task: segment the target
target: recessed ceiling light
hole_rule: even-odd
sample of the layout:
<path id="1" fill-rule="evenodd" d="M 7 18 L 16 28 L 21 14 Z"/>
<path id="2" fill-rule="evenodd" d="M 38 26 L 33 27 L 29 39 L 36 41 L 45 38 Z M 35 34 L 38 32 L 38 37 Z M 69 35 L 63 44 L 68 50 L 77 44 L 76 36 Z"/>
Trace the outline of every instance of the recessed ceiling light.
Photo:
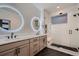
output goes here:
<path id="1" fill-rule="evenodd" d="M 57 10 L 58 9 L 61 7 L 57 6 Z"/>

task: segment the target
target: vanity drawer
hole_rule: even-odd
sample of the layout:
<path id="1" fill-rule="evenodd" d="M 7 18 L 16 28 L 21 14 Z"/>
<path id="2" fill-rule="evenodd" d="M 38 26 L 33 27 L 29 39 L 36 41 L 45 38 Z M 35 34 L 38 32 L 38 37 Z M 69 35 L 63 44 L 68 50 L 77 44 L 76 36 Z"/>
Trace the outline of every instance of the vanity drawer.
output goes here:
<path id="1" fill-rule="evenodd" d="M 30 44 L 31 42 L 35 42 L 39 41 L 39 37 L 34 38 L 30 39 Z"/>
<path id="2" fill-rule="evenodd" d="M 0 53 L 0 56 L 17 56 L 15 53 L 15 49 L 13 49 Z"/>
<path id="3" fill-rule="evenodd" d="M 39 52 L 39 41 L 35 42 L 30 43 L 30 56 L 32 56 Z"/>
<path id="4" fill-rule="evenodd" d="M 40 49 L 40 50 L 44 49 L 47 45 L 47 36 L 45 35 L 46 36 L 41 36 L 39 41 Z"/>
<path id="5" fill-rule="evenodd" d="M 22 41 L 14 42 L 2 45 L 0 45 L 0 53 L 4 51 L 6 51 L 10 49 L 15 48 L 19 46 L 24 44 L 28 44 L 29 42 L 29 40 L 24 40 Z"/>

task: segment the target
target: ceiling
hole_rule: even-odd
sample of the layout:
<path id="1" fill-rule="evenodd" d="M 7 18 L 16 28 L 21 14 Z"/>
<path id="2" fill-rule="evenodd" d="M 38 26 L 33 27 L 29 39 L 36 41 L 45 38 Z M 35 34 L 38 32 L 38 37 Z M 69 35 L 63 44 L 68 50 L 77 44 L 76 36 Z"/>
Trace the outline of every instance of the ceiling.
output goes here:
<path id="1" fill-rule="evenodd" d="M 35 3 L 34 5 L 39 9 L 44 9 L 49 13 L 56 12 L 57 10 L 61 10 L 66 8 L 70 8 L 69 7 L 77 5 L 76 3 Z M 59 7 L 61 8 L 56 8 Z"/>

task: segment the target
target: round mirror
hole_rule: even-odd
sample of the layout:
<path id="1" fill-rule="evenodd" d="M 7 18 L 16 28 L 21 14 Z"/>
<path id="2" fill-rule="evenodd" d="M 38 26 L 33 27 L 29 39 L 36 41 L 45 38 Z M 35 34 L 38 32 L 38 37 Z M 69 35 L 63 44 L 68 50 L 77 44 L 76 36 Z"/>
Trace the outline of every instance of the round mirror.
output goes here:
<path id="1" fill-rule="evenodd" d="M 21 12 L 16 9 L 10 6 L 6 5 L 1 5 L 0 8 L 0 30 L 7 32 L 16 32 L 22 29 L 22 28 L 24 24 L 24 20 L 23 15 L 20 13 Z"/>
<path id="2" fill-rule="evenodd" d="M 40 31 L 40 21 L 39 17 L 33 17 L 31 21 L 31 26 L 33 31 L 36 32 Z"/>

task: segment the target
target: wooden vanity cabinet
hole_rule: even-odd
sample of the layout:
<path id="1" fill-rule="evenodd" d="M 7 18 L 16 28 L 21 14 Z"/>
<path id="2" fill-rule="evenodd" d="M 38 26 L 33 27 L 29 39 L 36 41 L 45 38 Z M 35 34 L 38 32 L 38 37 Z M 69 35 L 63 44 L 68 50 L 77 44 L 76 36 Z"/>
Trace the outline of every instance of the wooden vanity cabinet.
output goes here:
<path id="1" fill-rule="evenodd" d="M 29 56 L 29 44 L 25 44 L 25 45 L 20 46 L 7 51 L 5 51 L 1 53 L 0 52 L 0 56 Z"/>
<path id="2" fill-rule="evenodd" d="M 18 56 L 29 56 L 29 44 L 25 44 L 27 45 L 23 45 L 17 48 L 18 50 Z"/>
<path id="3" fill-rule="evenodd" d="M 47 45 L 47 36 L 41 36 L 39 42 L 39 46 L 40 50 L 44 49 Z"/>
<path id="4" fill-rule="evenodd" d="M 0 53 L 0 56 L 17 56 L 16 52 L 15 54 L 15 49 L 10 49 L 12 50 L 5 51 Z"/>
<path id="5" fill-rule="evenodd" d="M 43 48 L 43 44 L 44 46 L 43 41 L 43 37 L 40 37 L 39 44 L 39 49 L 42 50 Z"/>
<path id="6" fill-rule="evenodd" d="M 44 49 L 47 45 L 47 36 L 45 35 L 43 39 Z"/>
<path id="7" fill-rule="evenodd" d="M 38 53 L 39 51 L 39 37 L 37 38 L 30 39 L 30 56 L 32 56 Z"/>
<path id="8" fill-rule="evenodd" d="M 28 56 L 29 54 L 29 40 L 23 40 L 25 41 L 15 42 L 11 43 L 0 46 L 0 56 Z"/>
<path id="9" fill-rule="evenodd" d="M 36 54 L 46 47 L 47 45 L 47 36 L 38 36 L 40 37 L 30 39 L 30 56 L 32 56 Z"/>
<path id="10" fill-rule="evenodd" d="M 2 45 L 0 45 L 0 56 L 30 56 L 28 55 L 33 56 L 39 52 L 47 46 L 47 36 L 45 35 L 43 36 L 36 37 L 28 39 L 27 39 L 20 41 L 9 43 Z"/>

